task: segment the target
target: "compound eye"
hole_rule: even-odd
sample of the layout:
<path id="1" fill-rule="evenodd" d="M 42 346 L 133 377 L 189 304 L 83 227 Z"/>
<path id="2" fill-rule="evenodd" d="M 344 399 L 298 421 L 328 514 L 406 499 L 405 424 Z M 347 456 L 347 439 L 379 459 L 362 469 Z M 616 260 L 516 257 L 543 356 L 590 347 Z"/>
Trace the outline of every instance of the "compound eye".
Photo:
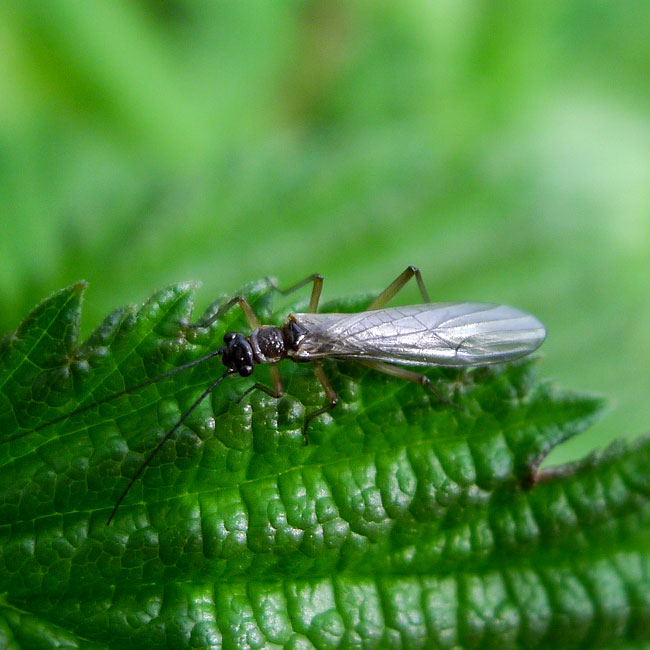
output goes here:
<path id="1" fill-rule="evenodd" d="M 229 332 L 224 335 L 224 341 L 225 343 L 229 343 L 233 341 L 236 337 L 236 333 L 234 332 Z"/>
<path id="2" fill-rule="evenodd" d="M 239 372 L 240 376 L 245 377 L 250 376 L 254 370 L 253 366 L 249 365 L 245 365 L 240 367 Z"/>

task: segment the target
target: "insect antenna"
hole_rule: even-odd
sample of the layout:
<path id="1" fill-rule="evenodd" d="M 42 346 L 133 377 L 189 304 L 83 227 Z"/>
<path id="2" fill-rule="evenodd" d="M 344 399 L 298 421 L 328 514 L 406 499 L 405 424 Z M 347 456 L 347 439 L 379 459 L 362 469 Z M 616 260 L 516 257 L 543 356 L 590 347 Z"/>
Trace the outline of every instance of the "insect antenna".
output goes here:
<path id="1" fill-rule="evenodd" d="M 125 489 L 121 493 L 114 506 L 106 523 L 107 527 L 110 525 L 120 505 L 130 490 L 133 485 L 147 466 L 188 417 L 201 403 L 221 382 L 225 377 L 235 372 L 234 368 L 228 368 L 224 373 L 209 386 L 185 412 L 172 428 L 149 454 L 141 464 L 136 472 L 131 478 Z"/>
<path id="2" fill-rule="evenodd" d="M 222 347 L 200 358 L 173 369 L 157 376 L 113 394 L 105 398 L 91 403 L 55 418 L 39 425 L 32 429 L 20 432 L 6 438 L 0 442 L 1 445 L 21 438 L 29 434 L 37 432 L 67 419 L 71 417 L 87 411 L 95 407 L 113 400 L 124 395 L 145 387 L 193 367 L 224 353 L 226 347 Z"/>

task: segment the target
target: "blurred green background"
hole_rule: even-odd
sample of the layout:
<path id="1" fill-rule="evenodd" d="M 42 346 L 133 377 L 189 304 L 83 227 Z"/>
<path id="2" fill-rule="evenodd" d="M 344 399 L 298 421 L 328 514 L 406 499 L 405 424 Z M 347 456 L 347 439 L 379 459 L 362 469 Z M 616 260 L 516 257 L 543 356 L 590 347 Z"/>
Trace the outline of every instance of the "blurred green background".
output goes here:
<path id="1" fill-rule="evenodd" d="M 552 462 L 573 458 L 620 435 L 637 435 L 650 428 L 650 139 L 650 14 L 645 0 L 489 2 L 326 2 L 237 2 L 155 1 L 29 2 L 1 0 L 0 10 L 0 332 L 10 332 L 33 305 L 56 289 L 82 278 L 92 283 L 85 307 L 84 333 L 89 333 L 108 311 L 123 304 L 143 301 L 157 288 L 183 279 L 203 282 L 198 308 L 252 279 L 274 274 L 285 286 L 317 270 L 326 276 L 324 298 L 384 288 L 408 263 L 420 266 L 434 299 L 499 301 L 532 311 L 549 326 L 539 371 L 569 389 L 596 391 L 612 399 L 614 407 L 592 430 L 553 453 Z M 407 303 L 418 299 L 413 286 L 400 298 Z"/>

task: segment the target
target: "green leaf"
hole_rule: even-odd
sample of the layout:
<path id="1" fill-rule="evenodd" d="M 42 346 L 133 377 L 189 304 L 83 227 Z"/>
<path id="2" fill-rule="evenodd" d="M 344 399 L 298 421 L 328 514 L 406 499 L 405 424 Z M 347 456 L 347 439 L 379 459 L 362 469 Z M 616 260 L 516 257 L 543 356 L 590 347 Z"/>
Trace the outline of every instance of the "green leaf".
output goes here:
<path id="1" fill-rule="evenodd" d="M 554 446 L 585 429 L 603 405 L 592 396 L 560 392 L 534 378 L 534 361 L 462 373 L 434 367 L 428 374 L 463 410 L 438 403 L 419 387 L 349 363 L 330 361 L 324 367 L 341 400 L 336 410 L 313 421 L 306 446 L 302 434 L 305 416 L 326 399 L 308 364 L 281 364 L 287 394 L 278 401 L 259 391 L 237 401 L 254 379 L 228 378 L 190 416 L 135 483 L 109 527 L 105 523 L 119 495 L 147 455 L 223 368 L 218 358 L 110 400 L 105 399 L 218 348 L 227 329 L 246 329 L 237 309 L 208 331 L 190 329 L 194 292 L 192 285 L 176 285 L 158 293 L 139 311 L 130 308 L 114 311 L 84 344 L 77 341 L 84 284 L 77 284 L 48 298 L 0 346 L 0 592 L 0 647 L 15 648 L 478 648 L 639 647 L 650 639 L 650 440 L 615 445 L 576 464 L 538 471 L 541 462 Z M 244 289 L 263 322 L 280 322 L 288 309 L 273 313 L 273 295 L 263 281 Z M 363 309 L 366 299 L 349 299 L 323 309 Z M 267 368 L 257 367 L 254 380 L 269 383 Z"/>

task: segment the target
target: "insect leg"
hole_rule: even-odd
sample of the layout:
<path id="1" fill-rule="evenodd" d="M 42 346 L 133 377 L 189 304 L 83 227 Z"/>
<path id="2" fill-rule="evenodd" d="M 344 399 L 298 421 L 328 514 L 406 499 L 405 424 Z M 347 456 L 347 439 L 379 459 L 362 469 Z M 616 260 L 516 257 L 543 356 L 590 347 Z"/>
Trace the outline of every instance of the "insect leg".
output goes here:
<path id="1" fill-rule="evenodd" d="M 272 389 L 259 383 L 256 383 L 245 391 L 237 400 L 237 404 L 240 404 L 247 395 L 257 389 L 261 390 L 272 397 L 279 398 L 284 395 L 284 388 L 280 372 L 276 365 L 270 365 L 269 369 L 273 383 L 273 387 Z"/>
<path id="2" fill-rule="evenodd" d="M 314 273 L 296 284 L 284 290 L 280 289 L 272 282 L 271 285 L 274 289 L 283 295 L 288 295 L 308 284 L 313 282 L 312 292 L 309 305 L 308 312 L 314 314 L 317 310 L 323 284 L 323 275 L 316 273 Z"/>
<path id="3" fill-rule="evenodd" d="M 425 375 L 408 370 L 401 367 L 378 361 L 357 361 L 361 364 L 378 371 L 410 382 L 418 383 L 431 393 L 440 402 L 462 411 L 463 408 L 446 398 L 434 388 L 430 379 Z"/>
<path id="4" fill-rule="evenodd" d="M 233 307 L 239 304 L 248 322 L 251 329 L 255 329 L 261 326 L 261 325 L 255 313 L 247 299 L 242 296 L 236 296 L 221 306 L 220 306 L 216 313 L 204 320 L 200 321 L 191 327 L 202 328 L 208 327 L 217 321 Z"/>
<path id="5" fill-rule="evenodd" d="M 320 362 L 314 362 L 314 372 L 326 393 L 329 403 L 322 407 L 307 415 L 303 432 L 305 440 L 305 444 L 308 444 L 307 429 L 312 420 L 317 417 L 332 410 L 338 403 L 338 397 L 331 385 L 324 371 Z"/>
<path id="6" fill-rule="evenodd" d="M 392 299 L 407 283 L 411 279 L 415 276 L 419 288 L 423 299 L 426 304 L 430 302 L 429 296 L 418 268 L 411 265 L 404 270 L 381 294 L 371 302 L 367 309 L 372 310 L 380 309 Z"/>

